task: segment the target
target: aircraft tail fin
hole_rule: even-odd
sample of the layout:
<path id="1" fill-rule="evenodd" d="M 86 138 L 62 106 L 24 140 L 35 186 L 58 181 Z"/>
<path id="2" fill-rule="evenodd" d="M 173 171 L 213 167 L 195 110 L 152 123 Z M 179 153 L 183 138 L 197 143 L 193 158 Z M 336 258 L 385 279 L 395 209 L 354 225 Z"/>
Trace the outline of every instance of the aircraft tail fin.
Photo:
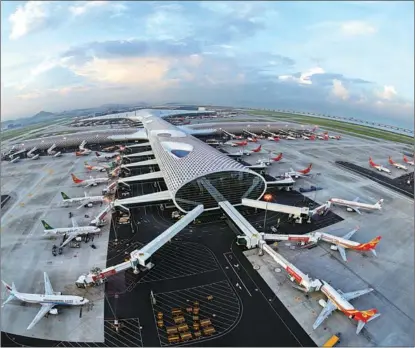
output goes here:
<path id="1" fill-rule="evenodd" d="M 99 152 L 95 152 L 96 156 L 99 157 L 101 156 Z"/>
<path id="2" fill-rule="evenodd" d="M 63 200 L 67 200 L 71 198 L 63 192 L 61 192 L 61 197 L 62 195 Z"/>
<path id="3" fill-rule="evenodd" d="M 377 201 L 375 205 L 381 207 L 382 207 L 382 205 L 384 201 L 384 199 L 380 199 L 378 202 Z"/>
<path id="4" fill-rule="evenodd" d="M 78 184 L 82 182 L 84 181 L 78 178 L 72 173 L 71 172 L 71 176 L 74 183 Z"/>
<path id="5" fill-rule="evenodd" d="M 51 230 L 54 228 L 50 226 L 45 220 L 41 220 L 42 224 L 43 225 L 45 230 Z"/>
<path id="6" fill-rule="evenodd" d="M 12 292 L 16 290 L 16 288 L 14 282 L 13 282 L 11 286 L 5 282 L 6 281 L 1 280 L 4 286 L 8 292 Z"/>
<path id="7" fill-rule="evenodd" d="M 371 240 L 370 242 L 361 244 L 355 248 L 357 249 L 355 250 L 366 251 L 371 251 L 373 252 L 380 241 L 382 237 L 381 236 L 377 236 L 377 237 Z M 376 255 L 376 252 L 373 253 Z"/>

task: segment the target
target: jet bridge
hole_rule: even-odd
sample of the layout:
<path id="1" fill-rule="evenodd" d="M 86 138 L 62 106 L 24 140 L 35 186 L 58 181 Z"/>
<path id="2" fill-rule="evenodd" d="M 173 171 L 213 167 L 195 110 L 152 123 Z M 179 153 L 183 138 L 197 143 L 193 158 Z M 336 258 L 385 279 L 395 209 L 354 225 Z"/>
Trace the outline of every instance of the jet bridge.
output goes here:
<path id="1" fill-rule="evenodd" d="M 246 220 L 230 202 L 226 201 L 221 201 L 223 202 L 219 202 L 219 205 L 232 221 L 241 229 L 245 236 L 238 236 L 238 244 L 243 244 L 249 249 L 257 247 L 261 238 L 260 233 Z"/>
<path id="2" fill-rule="evenodd" d="M 243 198 L 241 203 L 245 206 L 253 207 L 254 208 L 265 209 L 278 212 L 287 214 L 291 217 L 295 219 L 297 223 L 302 223 L 303 218 L 307 218 L 307 222 L 311 222 L 311 216 L 313 215 L 313 211 L 310 212 L 310 209 L 307 207 L 298 207 L 267 202 Z"/>
<path id="3" fill-rule="evenodd" d="M 143 166 L 158 165 L 158 163 L 156 159 L 149 159 L 151 160 L 140 161 L 142 162 L 137 162 L 126 164 L 121 165 L 121 168 L 133 168 Z"/>
<path id="4" fill-rule="evenodd" d="M 131 145 L 127 145 L 126 148 L 133 148 L 142 147 L 151 146 L 149 142 L 145 142 L 147 143 L 143 143 Z"/>
<path id="5" fill-rule="evenodd" d="M 204 210 L 204 205 L 199 205 L 185 215 L 178 221 L 149 243 L 140 249 L 135 250 L 130 253 L 130 260 L 114 266 L 109 267 L 103 270 L 96 268 L 92 269 L 89 274 L 84 274 L 79 277 L 75 283 L 77 287 L 82 288 L 103 284 L 106 279 L 110 276 L 126 270 L 132 268 L 135 274 L 139 274 L 139 268 L 143 270 L 150 269 L 154 266 L 146 261 L 157 251 L 200 215 Z"/>
<path id="6" fill-rule="evenodd" d="M 149 156 L 154 155 L 154 152 L 152 151 L 143 151 L 145 152 L 136 153 L 125 155 L 124 154 L 123 158 L 129 158 L 145 156 Z"/>
<path id="7" fill-rule="evenodd" d="M 128 177 L 121 179 L 118 180 L 119 183 L 135 182 L 140 181 L 144 181 L 154 179 L 159 179 L 164 177 L 162 172 L 160 171 L 154 171 L 156 172 L 152 172 L 134 176 Z"/>
<path id="8" fill-rule="evenodd" d="M 122 206 L 132 204 L 151 203 L 155 203 L 168 200 L 171 200 L 172 198 L 171 194 L 169 190 L 164 190 L 166 191 L 162 191 L 129 198 L 121 199 L 116 199 L 114 202 L 114 206 Z"/>

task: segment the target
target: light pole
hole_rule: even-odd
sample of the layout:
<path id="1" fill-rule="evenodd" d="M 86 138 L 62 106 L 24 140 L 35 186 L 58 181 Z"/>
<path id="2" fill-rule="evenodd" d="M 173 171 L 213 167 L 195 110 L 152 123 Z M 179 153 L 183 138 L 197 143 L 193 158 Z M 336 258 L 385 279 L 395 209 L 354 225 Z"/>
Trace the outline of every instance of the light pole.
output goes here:
<path id="1" fill-rule="evenodd" d="M 264 224 L 263 228 L 265 234 L 266 231 L 266 226 L 267 210 L 269 201 L 271 201 L 273 197 L 272 194 L 266 194 L 264 195 L 264 199 L 267 203 L 266 204 L 266 209 L 264 219 Z"/>

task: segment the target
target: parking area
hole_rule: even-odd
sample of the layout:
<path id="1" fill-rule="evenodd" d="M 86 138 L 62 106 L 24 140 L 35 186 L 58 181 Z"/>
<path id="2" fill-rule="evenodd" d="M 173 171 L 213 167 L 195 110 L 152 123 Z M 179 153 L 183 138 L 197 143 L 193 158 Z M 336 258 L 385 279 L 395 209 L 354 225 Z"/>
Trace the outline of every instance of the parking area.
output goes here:
<path id="1" fill-rule="evenodd" d="M 198 340 L 194 344 L 223 335 L 235 326 L 241 314 L 241 307 L 239 299 L 235 294 L 228 281 L 225 280 L 211 284 L 169 292 L 159 293 L 154 294 L 155 301 L 152 305 L 160 342 L 160 346 L 166 346 L 178 344 L 187 341 L 191 341 Z"/>

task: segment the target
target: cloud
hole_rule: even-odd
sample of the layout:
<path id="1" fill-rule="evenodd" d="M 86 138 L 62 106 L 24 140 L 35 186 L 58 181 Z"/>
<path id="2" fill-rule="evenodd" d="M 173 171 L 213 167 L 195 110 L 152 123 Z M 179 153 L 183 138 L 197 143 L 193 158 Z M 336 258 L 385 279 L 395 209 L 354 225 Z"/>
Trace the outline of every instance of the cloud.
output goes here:
<path id="1" fill-rule="evenodd" d="M 349 93 L 347 89 L 343 86 L 342 81 L 336 79 L 332 81 L 333 85 L 332 94 L 337 97 L 343 100 L 347 100 L 349 97 Z"/>
<path id="2" fill-rule="evenodd" d="M 81 2 L 80 4 L 69 7 L 70 12 L 75 16 L 83 15 L 84 14 L 88 12 L 93 10 L 98 7 L 109 5 L 111 3 L 108 1 L 101 1 L 93 0 L 95 1 Z"/>
<path id="3" fill-rule="evenodd" d="M 394 86 L 384 86 L 382 91 L 376 91 L 376 96 L 384 100 L 390 100 L 396 97 L 398 95 Z"/>
<path id="4" fill-rule="evenodd" d="M 311 77 L 318 74 L 324 74 L 325 72 L 322 68 L 318 67 L 315 67 L 305 72 L 296 74 L 294 75 L 282 75 L 278 76 L 278 79 L 282 81 L 289 81 L 304 85 L 311 85 L 312 83 Z"/>
<path id="5" fill-rule="evenodd" d="M 342 33 L 347 36 L 354 36 L 371 35 L 376 33 L 377 29 L 373 26 L 363 21 L 347 21 L 349 22 L 344 22 L 340 24 L 340 28 Z"/>
<path id="6" fill-rule="evenodd" d="M 11 28 L 10 39 L 15 40 L 20 38 L 30 33 L 43 29 L 47 24 L 50 17 L 49 9 L 50 1 L 29 1 L 23 5 L 18 6 L 15 12 L 9 16 L 9 21 L 11 24 Z"/>

